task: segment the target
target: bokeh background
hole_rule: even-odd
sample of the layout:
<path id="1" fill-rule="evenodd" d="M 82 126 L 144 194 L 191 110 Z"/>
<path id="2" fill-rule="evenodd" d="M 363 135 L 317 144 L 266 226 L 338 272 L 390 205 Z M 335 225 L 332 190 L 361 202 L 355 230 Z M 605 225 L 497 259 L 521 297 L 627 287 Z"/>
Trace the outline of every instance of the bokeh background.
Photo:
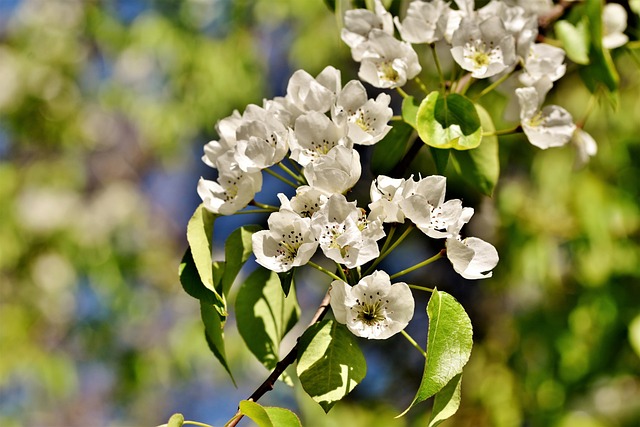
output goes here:
<path id="1" fill-rule="evenodd" d="M 186 244 L 186 223 L 199 201 L 195 190 L 198 176 L 214 177 L 199 160 L 203 144 L 216 137 L 214 123 L 234 110 L 284 93 L 288 77 L 300 67 L 315 75 L 328 64 L 342 69 L 344 83 L 358 72 L 339 36 L 337 20 L 321 0 L 0 0 L 0 423 L 3 427 L 152 426 L 164 423 L 173 412 L 183 412 L 187 418 L 221 426 L 268 373 L 247 352 L 230 321 L 227 328 L 227 351 L 239 388 L 235 388 L 206 347 L 197 302 L 181 290 L 176 271 Z M 457 278 L 446 263 L 411 276 L 411 281 L 451 292 L 464 304 L 474 323 L 475 348 L 464 375 L 462 408 L 446 426 L 528 426 L 593 427 L 640 426 L 640 52 L 622 48 L 613 53 L 622 81 L 617 109 L 601 101 L 589 116 L 586 128 L 598 141 L 599 153 L 585 168 L 575 169 L 572 147 L 540 151 L 518 136 L 500 139 L 502 177 L 492 199 L 472 193 L 451 176 L 448 197 L 460 197 L 477 211 L 468 232 L 495 243 L 502 257 L 492 279 L 472 282 Z M 398 337 L 379 345 L 363 342 L 369 366 L 367 379 L 326 416 L 311 400 L 280 384 L 263 401 L 298 411 L 305 426 L 426 426 L 430 404 L 422 404 L 403 419 L 393 419 L 412 400 L 424 362 Z M 550 97 L 580 119 L 590 98 L 572 65 Z M 303 276 L 298 288 L 306 319 L 324 291 L 315 275 Z M 407 257 L 423 258 L 438 249 L 414 239 L 386 267 L 396 272 Z M 429 156 L 420 155 L 411 166 L 412 172 L 434 173 Z M 237 223 L 216 223 L 215 235 L 218 246 Z M 484 101 L 497 116 L 505 100 L 495 93 Z M 416 320 L 409 328 L 413 336 L 424 336 L 426 328 Z M 637 41 L 638 16 L 631 16 L 629 36 Z M 427 300 L 418 300 L 418 311 L 423 310 Z"/>

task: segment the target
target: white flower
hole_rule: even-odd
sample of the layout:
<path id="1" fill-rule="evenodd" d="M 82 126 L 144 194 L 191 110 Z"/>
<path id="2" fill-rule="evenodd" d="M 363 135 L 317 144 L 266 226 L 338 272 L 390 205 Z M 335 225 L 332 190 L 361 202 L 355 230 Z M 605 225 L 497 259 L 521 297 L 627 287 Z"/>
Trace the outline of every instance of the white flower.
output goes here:
<path id="1" fill-rule="evenodd" d="M 304 186 L 299 186 L 296 190 L 296 195 L 290 200 L 282 193 L 277 194 L 281 204 L 280 210 L 290 210 L 302 217 L 310 218 L 325 204 L 328 199 L 327 195 L 323 192 L 315 188 L 306 185 Z"/>
<path id="2" fill-rule="evenodd" d="M 378 88 L 394 88 L 403 86 L 408 80 L 416 77 L 421 70 L 417 55 L 409 43 L 400 41 L 396 39 L 391 35 L 381 30 L 372 30 L 366 43 L 366 49 L 362 56 L 358 77 L 363 80 Z"/>
<path id="3" fill-rule="evenodd" d="M 575 168 L 579 168 L 582 167 L 588 163 L 589 159 L 597 154 L 597 143 L 591 135 L 582 129 L 577 127 L 571 138 L 571 143 L 576 150 Z"/>
<path id="4" fill-rule="evenodd" d="M 543 89 L 541 94 L 534 86 L 516 89 L 516 94 L 520 103 L 521 110 L 520 114 L 521 124 L 528 139 L 531 144 L 543 149 L 565 145 L 571 138 L 576 128 L 570 113 L 563 108 L 555 105 L 550 105 L 540 109 L 541 101 L 546 93 Z"/>
<path id="5" fill-rule="evenodd" d="M 240 169 L 246 172 L 257 172 L 273 165 L 281 161 L 288 152 L 291 130 L 283 125 L 274 115 L 262 110 L 264 113 L 260 120 L 247 121 L 236 130 L 236 136 L 237 142 L 235 148 L 235 153 L 234 157 Z"/>
<path id="6" fill-rule="evenodd" d="M 366 9 L 354 9 L 346 11 L 344 18 L 344 26 L 341 32 L 341 38 L 351 49 L 353 60 L 360 62 L 365 48 L 365 42 L 368 40 L 369 34 L 373 29 L 378 29 L 393 36 L 393 21 L 392 16 L 384 7 L 379 0 L 375 0 L 375 13 Z"/>
<path id="7" fill-rule="evenodd" d="M 515 41 L 513 36 L 507 32 L 500 18 L 493 16 L 479 23 L 470 19 L 463 19 L 459 27 L 453 35 L 451 53 L 455 61 L 464 69 L 471 72 L 473 78 L 488 78 L 504 71 L 516 63 L 515 50 Z"/>
<path id="8" fill-rule="evenodd" d="M 393 19 L 403 40 L 413 44 L 428 43 L 434 43 L 442 38 L 442 33 L 439 31 L 438 22 L 448 8 L 448 4 L 441 0 L 436 0 L 431 2 L 413 1 L 409 4 L 405 17 L 401 24 L 397 16 Z"/>
<path id="9" fill-rule="evenodd" d="M 288 83 L 286 97 L 291 104 L 302 111 L 317 111 L 323 113 L 328 112 L 334 103 L 337 92 L 341 86 L 341 82 L 340 71 L 328 65 L 315 79 L 307 71 L 300 70 L 296 71 L 291 77 Z"/>
<path id="10" fill-rule="evenodd" d="M 316 161 L 327 155 L 333 148 L 340 145 L 345 146 L 351 149 L 354 145 L 347 137 L 347 128 L 346 123 L 338 125 L 324 114 L 319 112 L 311 111 L 297 118 L 295 124 L 295 138 L 290 141 L 291 154 L 290 157 L 302 166 L 306 166 L 311 163 Z"/>
<path id="11" fill-rule="evenodd" d="M 328 154 L 311 163 L 304 167 L 303 174 L 309 185 L 323 192 L 327 195 L 336 194 L 341 194 L 352 188 L 359 180 L 361 173 L 361 168 L 360 157 L 357 151 L 347 147 L 339 145 L 330 150 Z"/>
<path id="12" fill-rule="evenodd" d="M 221 165 L 223 166 L 219 171 L 217 182 L 208 180 L 201 178 L 198 183 L 197 191 L 207 209 L 214 213 L 222 215 L 230 215 L 246 207 L 260 189 L 262 185 L 262 177 L 261 172 L 251 173 L 244 172 L 236 167 Z"/>
<path id="13" fill-rule="evenodd" d="M 564 75 L 566 70 L 566 65 L 564 64 L 565 52 L 563 49 L 543 43 L 537 43 L 531 46 L 529 54 L 525 59 L 525 66 L 523 71 L 518 77 L 519 81 L 525 86 L 534 86 L 541 78 L 546 77 L 552 82 L 556 81 Z"/>
<path id="14" fill-rule="evenodd" d="M 478 238 L 471 237 L 461 240 L 455 237 L 449 237 L 446 241 L 446 254 L 456 272 L 466 279 L 478 279 L 487 278 L 492 276 L 491 270 L 496 266 L 499 260 L 498 254 L 495 248 L 490 244 Z"/>
<path id="15" fill-rule="evenodd" d="M 253 251 L 256 257 L 256 262 L 268 269 L 277 272 L 286 272 L 292 268 L 306 264 L 316 251 L 318 244 L 310 229 L 310 219 L 301 217 L 292 211 L 284 210 L 270 214 L 268 221 L 269 230 L 258 231 L 252 235 Z"/>
<path id="16" fill-rule="evenodd" d="M 501 20 L 505 28 L 514 38 L 516 42 L 516 52 L 520 57 L 525 58 L 528 54 L 531 46 L 534 42 L 538 34 L 538 20 L 536 15 L 519 6 L 511 6 L 502 1 L 492 0 L 485 6 L 478 10 L 478 15 L 480 19 L 486 19 L 493 16 L 498 16 Z"/>
<path id="17" fill-rule="evenodd" d="M 235 110 L 232 115 L 222 119 L 217 122 L 215 127 L 220 139 L 211 141 L 204 146 L 204 154 L 201 160 L 210 167 L 217 168 L 216 163 L 218 158 L 224 154 L 233 150 L 236 144 L 236 129 L 244 122 L 239 112 Z"/>
<path id="18" fill-rule="evenodd" d="M 403 223 L 405 218 L 399 204 L 404 198 L 404 192 L 407 181 L 404 179 L 394 179 L 380 174 L 371 184 L 370 191 L 371 202 L 369 206 L 371 212 L 378 212 L 382 217 L 384 222 L 388 223 L 393 222 Z M 409 183 L 415 183 L 411 179 Z"/>
<path id="19" fill-rule="evenodd" d="M 386 339 L 401 331 L 406 327 L 413 316 L 415 304 L 410 288 L 405 282 L 391 283 L 389 275 L 383 271 L 375 271 L 370 275 L 363 278 L 353 287 L 340 280 L 333 281 L 330 290 L 330 302 L 336 321 L 343 324 L 355 335 L 370 339 Z"/>
<path id="20" fill-rule="evenodd" d="M 355 144 L 366 145 L 372 145 L 381 140 L 388 132 L 392 128 L 387 124 L 393 115 L 393 111 L 389 106 L 392 97 L 385 93 L 380 93 L 375 100 L 367 98 L 366 90 L 360 81 L 356 80 L 348 82 L 337 97 L 336 106 L 331 110 L 335 121 L 340 122 L 346 121 L 347 125 L 347 135 Z"/>
<path id="21" fill-rule="evenodd" d="M 608 49 L 613 49 L 622 46 L 628 42 L 628 37 L 624 33 L 627 26 L 627 13 L 622 5 L 615 3 L 607 3 L 604 7 L 602 12 L 603 26 L 603 37 L 602 42 L 604 47 Z"/>
<path id="22" fill-rule="evenodd" d="M 312 230 L 319 243 L 322 250 L 327 257 L 350 268 L 355 268 L 379 256 L 379 250 L 376 241 L 383 237 L 384 233 L 381 219 L 376 217 L 372 219 L 366 217 L 363 211 L 357 207 L 355 202 L 348 202 L 342 194 L 333 194 L 325 204 L 311 219 Z"/>

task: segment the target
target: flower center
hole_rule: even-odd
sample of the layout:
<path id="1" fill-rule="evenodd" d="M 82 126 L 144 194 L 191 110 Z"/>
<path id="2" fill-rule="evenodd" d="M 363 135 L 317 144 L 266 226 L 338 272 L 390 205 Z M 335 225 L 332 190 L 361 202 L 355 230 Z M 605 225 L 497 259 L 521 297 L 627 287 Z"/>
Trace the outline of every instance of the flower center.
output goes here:
<path id="1" fill-rule="evenodd" d="M 392 67 L 392 63 L 390 61 L 386 61 L 379 64 L 378 69 L 379 77 L 383 80 L 394 82 L 397 82 L 399 79 L 399 73 Z"/>

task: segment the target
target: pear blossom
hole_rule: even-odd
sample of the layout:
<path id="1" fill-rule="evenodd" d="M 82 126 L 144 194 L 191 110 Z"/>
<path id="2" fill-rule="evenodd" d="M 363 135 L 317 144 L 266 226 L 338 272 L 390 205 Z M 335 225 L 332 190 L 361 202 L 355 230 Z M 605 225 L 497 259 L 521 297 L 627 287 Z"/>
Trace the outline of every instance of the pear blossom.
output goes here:
<path id="1" fill-rule="evenodd" d="M 323 192 L 307 185 L 299 186 L 296 190 L 296 195 L 289 200 L 283 193 L 279 193 L 278 197 L 281 203 L 280 210 L 290 210 L 302 217 L 310 218 L 325 204 L 328 199 L 327 195 Z"/>
<path id="2" fill-rule="evenodd" d="M 290 143 L 291 153 L 290 157 L 302 166 L 306 166 L 311 163 L 320 159 L 328 154 L 330 150 L 339 145 L 345 146 L 351 149 L 353 145 L 352 141 L 347 138 L 347 127 L 346 123 L 338 124 L 324 114 L 315 111 L 311 111 L 298 117 L 295 123 L 295 138 Z"/>
<path id="3" fill-rule="evenodd" d="M 386 339 L 401 331 L 406 327 L 413 316 L 415 305 L 414 299 L 408 284 L 401 282 L 392 284 L 389 275 L 383 271 L 374 271 L 371 275 L 363 277 L 357 284 L 352 287 L 340 279 L 333 281 L 329 292 L 331 298 L 330 302 L 336 321 L 345 325 L 354 335 L 369 339 Z"/>
<path id="4" fill-rule="evenodd" d="M 544 89 L 541 94 L 535 87 L 520 88 L 515 91 L 521 107 L 520 112 L 521 125 L 530 143 L 533 145 L 543 149 L 565 145 L 571 138 L 576 128 L 570 113 L 563 108 L 555 105 L 546 106 L 540 109 L 545 93 Z"/>
<path id="5" fill-rule="evenodd" d="M 474 20 L 466 18 L 462 20 L 460 26 L 453 35 L 451 53 L 455 61 L 464 69 L 471 72 L 473 78 L 487 78 L 503 72 L 515 64 L 516 60 L 515 51 L 515 38 L 507 32 L 499 16 L 493 16 L 478 23 Z"/>
<path id="6" fill-rule="evenodd" d="M 358 62 L 361 61 L 370 32 L 374 29 L 380 30 L 390 35 L 394 32 L 392 15 L 385 9 L 380 0 L 375 0 L 374 7 L 374 11 L 363 9 L 352 9 L 345 12 L 344 19 L 344 26 L 341 32 L 341 38 L 351 49 L 353 59 Z"/>
<path id="7" fill-rule="evenodd" d="M 306 264 L 316 251 L 318 244 L 311 231 L 309 218 L 302 218 L 292 211 L 283 210 L 270 214 L 268 220 L 268 230 L 258 231 L 252 235 L 252 243 L 253 251 L 256 257 L 256 262 L 268 269 L 279 273 L 288 271 L 292 268 Z"/>
<path id="8" fill-rule="evenodd" d="M 328 112 L 334 103 L 337 92 L 341 86 L 341 82 L 340 71 L 329 65 L 315 78 L 305 71 L 301 70 L 296 71 L 291 77 L 288 83 L 286 98 L 296 108 L 302 112 L 311 111 Z"/>
<path id="9" fill-rule="evenodd" d="M 411 179 L 407 181 L 401 178 L 397 179 L 381 175 L 372 181 L 370 192 L 371 201 L 369 208 L 371 212 L 379 212 L 385 223 L 389 223 L 394 222 L 403 223 L 405 218 L 404 214 L 400 208 L 400 203 L 404 198 L 405 188 L 415 182 Z"/>
<path id="10" fill-rule="evenodd" d="M 470 237 L 460 240 L 459 237 L 450 237 L 446 239 L 446 254 L 455 271 L 463 277 L 467 279 L 478 279 L 487 278 L 492 276 L 491 270 L 496 266 L 499 260 L 498 254 L 494 246 L 487 242 L 475 237 Z"/>
<path id="11" fill-rule="evenodd" d="M 240 126 L 236 131 L 236 136 L 237 142 L 235 146 L 235 152 L 234 157 L 240 169 L 246 172 L 256 172 L 271 166 L 281 161 L 287 153 L 289 148 L 289 141 L 292 131 L 276 119 L 274 115 L 270 114 L 265 111 L 264 117 L 260 120 L 249 121 Z"/>
<path id="12" fill-rule="evenodd" d="M 523 86 L 534 86 L 541 78 L 546 77 L 552 82 L 556 81 L 564 75 L 566 70 L 566 65 L 564 64 L 565 52 L 563 49 L 544 43 L 536 43 L 531 46 L 529 53 L 525 60 L 524 70 L 519 74 L 518 79 Z"/>
<path id="13" fill-rule="evenodd" d="M 602 12 L 603 26 L 603 34 L 602 43 L 604 48 L 609 49 L 614 49 L 622 46 L 628 42 L 628 36 L 624 34 L 627 24 L 628 15 L 625 9 L 622 5 L 615 3 L 607 3 L 604 7 Z"/>
<path id="14" fill-rule="evenodd" d="M 311 227 L 325 256 L 349 268 L 354 268 L 374 259 L 380 254 L 376 241 L 385 236 L 381 218 L 377 217 L 370 218 L 366 216 L 362 209 L 358 208 L 355 202 L 348 202 L 342 194 L 333 194 L 325 204 L 311 219 Z"/>
<path id="15" fill-rule="evenodd" d="M 415 51 L 409 43 L 398 40 L 384 31 L 375 29 L 370 32 L 365 51 L 362 55 L 359 74 L 360 79 L 378 88 L 394 88 L 404 86 L 408 80 L 417 76 L 422 69 Z"/>
<path id="16" fill-rule="evenodd" d="M 230 215 L 246 207 L 260 189 L 262 185 L 262 177 L 261 172 L 249 173 L 232 166 L 223 164 L 219 171 L 217 182 L 200 178 L 197 188 L 197 192 L 201 198 L 206 209 L 216 214 L 225 215 Z"/>
<path id="17" fill-rule="evenodd" d="M 338 96 L 332 112 L 335 122 L 347 122 L 347 135 L 353 143 L 363 145 L 372 145 L 379 141 L 388 133 L 391 128 L 387 123 L 393 115 L 393 111 L 389 106 L 392 97 L 385 93 L 380 93 L 375 100 L 367 98 L 366 90 L 360 81 L 352 80 L 346 84 Z"/>
<path id="18" fill-rule="evenodd" d="M 233 150 L 236 144 L 236 129 L 243 123 L 243 119 L 239 112 L 235 110 L 232 115 L 222 119 L 216 123 L 215 127 L 220 139 L 208 142 L 204 147 L 204 154 L 202 157 L 202 161 L 210 167 L 217 168 L 216 163 L 218 158 L 224 154 Z"/>
<path id="19" fill-rule="evenodd" d="M 572 145 L 576 150 L 575 168 L 580 168 L 587 164 L 590 158 L 597 154 L 597 143 L 591 135 L 577 126 L 573 134 L 570 141 Z"/>
<path id="20" fill-rule="evenodd" d="M 436 0 L 431 2 L 417 1 L 412 1 L 409 5 L 405 17 L 402 22 L 395 16 L 394 21 L 403 40 L 413 44 L 428 43 L 434 43 L 442 38 L 442 33 L 438 25 L 439 20 L 448 9 L 448 4 L 441 0 Z"/>
<path id="21" fill-rule="evenodd" d="M 361 175 L 362 169 L 358 152 L 346 146 L 336 146 L 325 155 L 320 157 L 315 161 L 306 165 L 303 170 L 303 174 L 309 185 L 323 192 L 328 196 L 336 193 L 340 194 L 344 193 L 353 187 L 358 181 Z"/>
<path id="22" fill-rule="evenodd" d="M 516 52 L 520 57 L 525 58 L 529 53 L 530 48 L 535 41 L 538 34 L 538 20 L 536 15 L 524 9 L 523 7 L 515 5 L 510 5 L 502 1 L 496 0 L 491 0 L 488 4 L 478 10 L 478 19 L 483 20 L 495 16 L 499 17 L 503 24 L 506 31 L 514 37 L 516 44 Z"/>

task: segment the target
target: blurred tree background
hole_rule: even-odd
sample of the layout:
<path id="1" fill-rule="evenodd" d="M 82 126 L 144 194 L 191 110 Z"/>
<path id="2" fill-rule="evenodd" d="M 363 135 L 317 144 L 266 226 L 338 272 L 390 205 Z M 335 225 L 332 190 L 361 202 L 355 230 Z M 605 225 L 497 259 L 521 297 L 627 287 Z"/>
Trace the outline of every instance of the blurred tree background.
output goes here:
<path id="1" fill-rule="evenodd" d="M 215 137 L 214 122 L 247 104 L 285 93 L 287 78 L 300 67 L 315 75 L 328 64 L 343 70 L 343 83 L 357 75 L 348 50 L 340 41 L 337 21 L 321 1 L 267 0 L 0 0 L 0 423 L 4 426 L 151 426 L 164 423 L 172 412 L 182 412 L 189 418 L 221 426 L 267 374 L 240 345 L 227 347 L 239 388 L 234 388 L 205 345 L 197 302 L 182 291 L 176 272 L 185 244 L 186 221 L 199 202 L 195 189 L 198 177 L 212 174 L 199 160 L 203 144 Z M 640 54 L 624 47 L 613 52 L 622 79 L 617 110 L 602 101 L 589 116 L 586 127 L 599 143 L 599 154 L 584 168 L 576 171 L 570 146 L 541 152 L 519 137 L 501 138 L 502 179 L 492 199 L 465 192 L 463 184 L 452 181 L 451 189 L 477 209 L 473 233 L 494 243 L 502 256 L 493 279 L 470 283 L 439 270 L 422 272 L 422 281 L 453 293 L 472 316 L 476 344 L 463 381 L 463 404 L 448 426 L 638 426 L 640 418 Z M 407 357 L 400 340 L 389 340 L 387 351 L 368 350 L 369 375 L 350 399 L 337 405 L 325 418 L 318 406 L 281 385 L 264 400 L 299 409 L 304 426 L 372 426 L 427 425 L 429 404 L 422 404 L 410 418 L 393 419 L 403 409 L 382 401 L 387 393 L 410 402 L 418 382 L 421 360 Z M 590 97 L 573 65 L 552 95 L 578 119 Z M 404 383 L 385 383 L 385 369 L 405 369 Z M 411 167 L 425 175 L 434 171 L 428 158 L 418 157 Z M 490 99 L 497 113 L 506 102 L 497 94 Z M 301 302 L 317 303 L 301 291 Z M 230 233 L 231 222 L 215 232 Z M 226 334 L 236 335 L 230 323 Z"/>

